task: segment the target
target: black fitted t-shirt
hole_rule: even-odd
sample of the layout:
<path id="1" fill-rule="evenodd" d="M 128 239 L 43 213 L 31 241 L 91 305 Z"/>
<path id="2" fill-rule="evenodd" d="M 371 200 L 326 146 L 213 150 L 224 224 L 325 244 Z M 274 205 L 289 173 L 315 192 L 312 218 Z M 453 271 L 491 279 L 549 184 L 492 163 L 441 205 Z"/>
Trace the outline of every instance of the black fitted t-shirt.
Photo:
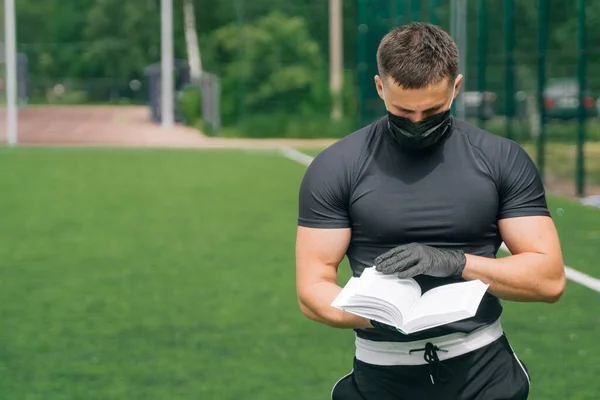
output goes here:
<path id="1" fill-rule="evenodd" d="M 320 153 L 308 167 L 300 187 L 298 225 L 312 228 L 351 228 L 351 240 L 346 254 L 354 276 L 360 276 L 364 268 L 372 266 L 376 257 L 386 251 L 399 245 L 415 242 L 443 249 L 460 249 L 469 254 L 494 258 L 502 241 L 498 228 L 498 219 L 529 216 L 550 216 L 546 202 L 544 189 L 538 170 L 528 155 L 517 143 L 489 133 L 465 122 L 453 119 L 450 132 L 441 145 L 425 153 L 408 152 L 393 140 L 387 128 L 387 116 L 379 120 L 343 138 Z M 408 335 L 373 329 L 356 329 L 358 337 L 378 341 L 413 341 L 458 332 L 469 332 L 494 321 L 501 315 L 502 309 L 499 299 L 487 292 L 475 317 Z M 459 281 L 451 278 L 437 278 L 421 275 L 415 277 L 423 292 L 440 285 Z"/>

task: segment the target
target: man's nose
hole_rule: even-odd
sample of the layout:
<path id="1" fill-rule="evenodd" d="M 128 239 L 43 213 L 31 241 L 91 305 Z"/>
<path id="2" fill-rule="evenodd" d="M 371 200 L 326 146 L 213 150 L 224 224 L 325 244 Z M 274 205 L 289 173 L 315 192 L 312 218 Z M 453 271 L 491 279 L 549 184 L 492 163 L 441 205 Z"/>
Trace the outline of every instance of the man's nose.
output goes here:
<path id="1" fill-rule="evenodd" d="M 425 118 L 425 116 L 423 112 L 415 112 L 411 114 L 409 119 L 413 122 L 416 123 L 420 121 Z"/>

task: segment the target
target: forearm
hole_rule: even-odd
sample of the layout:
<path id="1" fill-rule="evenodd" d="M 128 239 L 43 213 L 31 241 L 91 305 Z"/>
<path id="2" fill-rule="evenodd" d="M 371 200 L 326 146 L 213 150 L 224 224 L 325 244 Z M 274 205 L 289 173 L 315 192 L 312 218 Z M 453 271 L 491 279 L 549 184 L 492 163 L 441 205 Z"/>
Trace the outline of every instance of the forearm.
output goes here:
<path id="1" fill-rule="evenodd" d="M 337 328 L 363 328 L 372 327 L 368 319 L 345 312 L 330 305 L 342 289 L 337 284 L 330 282 L 324 281 L 310 285 L 299 294 L 299 302 L 300 308 L 304 315 L 313 320 Z"/>
<path id="2" fill-rule="evenodd" d="M 562 260 L 553 259 L 545 254 L 531 253 L 523 253 L 503 258 L 495 259 L 471 255 L 466 256 L 467 262 L 462 275 L 464 279 L 469 280 L 478 279 L 490 285 L 489 291 L 500 298 L 505 300 L 527 302 L 547 302 L 552 303 L 557 301 L 563 292 L 565 283 L 564 274 L 549 273 L 548 271 L 562 270 Z M 560 268 L 548 268 L 553 263 L 561 263 Z"/>

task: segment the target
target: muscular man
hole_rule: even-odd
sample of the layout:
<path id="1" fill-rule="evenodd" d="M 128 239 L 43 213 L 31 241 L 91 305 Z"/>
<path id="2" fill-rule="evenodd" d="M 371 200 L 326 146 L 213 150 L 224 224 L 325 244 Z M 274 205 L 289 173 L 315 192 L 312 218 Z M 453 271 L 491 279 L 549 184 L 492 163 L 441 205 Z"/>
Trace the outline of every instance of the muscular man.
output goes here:
<path id="1" fill-rule="evenodd" d="M 450 116 L 449 110 L 463 80 L 458 73 L 458 50 L 450 35 L 431 24 L 412 23 L 393 30 L 382 39 L 377 54 L 379 75 L 375 77 L 376 88 L 388 111 L 381 119 L 343 138 L 319 154 L 308 168 L 301 184 L 296 248 L 297 290 L 301 311 L 309 318 L 333 327 L 355 329 L 356 347 L 352 372 L 335 384 L 332 394 L 334 400 L 441 399 L 526 399 L 529 391 L 529 378 L 525 367 L 511 349 L 500 322 L 502 308 L 499 299 L 524 302 L 556 302 L 564 291 L 565 277 L 559 240 L 545 200 L 545 191 L 534 163 L 517 143 L 491 134 Z M 472 318 L 406 336 L 389 326 L 335 309 L 329 305 L 342 289 L 336 284 L 338 266 L 344 255 L 348 257 L 354 276 L 359 276 L 365 268 L 374 266 L 383 273 L 414 278 L 424 290 L 457 281 L 478 279 L 490 285 L 476 315 Z M 496 260 L 496 254 L 503 240 L 514 255 Z"/>

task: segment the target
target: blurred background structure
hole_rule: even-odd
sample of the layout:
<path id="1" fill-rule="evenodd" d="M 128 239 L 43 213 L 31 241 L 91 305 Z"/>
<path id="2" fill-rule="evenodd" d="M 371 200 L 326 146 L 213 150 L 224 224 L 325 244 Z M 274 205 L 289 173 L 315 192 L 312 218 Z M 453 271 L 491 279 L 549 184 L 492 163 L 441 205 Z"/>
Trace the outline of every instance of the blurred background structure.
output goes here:
<path id="1" fill-rule="evenodd" d="M 465 87 L 454 108 L 456 115 L 470 120 L 492 132 L 521 142 L 532 154 L 550 186 L 567 194 L 581 196 L 596 193 L 600 182 L 600 140 L 599 107 L 600 80 L 593 74 L 600 59 L 597 43 L 600 8 L 595 2 L 560 0 L 362 0 L 350 1 L 226 0 L 218 2 L 173 0 L 175 121 L 195 127 L 209 135 L 261 138 L 276 137 L 313 138 L 338 138 L 382 115 L 382 104 L 374 90 L 373 77 L 377 72 L 375 54 L 379 39 L 394 26 L 411 21 L 426 21 L 438 24 L 453 34 L 462 51 L 461 71 L 465 76 Z M 19 62 L 19 105 L 150 105 L 152 120 L 160 123 L 161 95 L 161 25 L 160 0 L 147 0 L 130 4 L 109 0 L 85 0 L 74 2 L 47 1 L 42 4 L 26 0 L 16 2 Z"/>
<path id="2" fill-rule="evenodd" d="M 298 311 L 294 292 L 293 251 L 297 190 L 305 166 L 268 152 L 203 150 L 199 152 L 112 150 L 116 147 L 293 147 L 314 156 L 325 146 L 384 115 L 385 109 L 374 87 L 377 43 L 390 29 L 410 21 L 433 22 L 451 33 L 460 47 L 464 84 L 453 113 L 493 133 L 520 142 L 540 168 L 548 189 L 550 207 L 561 235 L 566 263 L 590 276 L 599 276 L 600 209 L 600 196 L 600 163 L 600 0 L 172 0 L 172 13 L 165 0 L 3 0 L 1 11 L 16 6 L 16 42 L 13 75 L 6 72 L 11 26 L 2 25 L 0 67 L 0 143 L 11 143 L 6 103 L 7 88 L 11 88 L 18 117 L 17 145 L 0 147 L 0 399 L 313 399 L 326 397 L 333 383 L 351 367 L 352 335 L 306 321 Z M 563 299 L 555 306 L 506 303 L 506 324 L 518 353 L 533 372 L 533 399 L 598 399 L 600 358 L 595 349 L 600 332 L 598 292 L 571 282 Z M 345 264 L 341 284 L 349 271 Z"/>

